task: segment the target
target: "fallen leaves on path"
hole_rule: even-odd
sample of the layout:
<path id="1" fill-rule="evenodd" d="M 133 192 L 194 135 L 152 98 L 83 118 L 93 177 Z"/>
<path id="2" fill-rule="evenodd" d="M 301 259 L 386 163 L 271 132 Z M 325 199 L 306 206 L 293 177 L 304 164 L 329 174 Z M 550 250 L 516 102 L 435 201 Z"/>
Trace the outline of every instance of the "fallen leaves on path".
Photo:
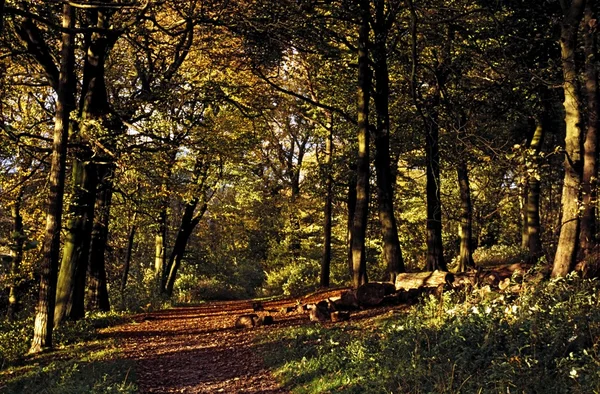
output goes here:
<path id="1" fill-rule="evenodd" d="M 252 301 L 214 302 L 195 307 L 182 307 L 136 316 L 136 323 L 108 328 L 102 331 L 102 336 L 117 338 L 122 347 L 123 356 L 138 361 L 138 381 L 141 393 L 261 393 L 269 394 L 289 393 L 280 387 L 269 370 L 264 366 L 263 355 L 266 350 L 255 338 L 259 335 L 265 335 L 267 331 L 283 327 L 310 324 L 307 316 L 301 313 L 285 313 L 280 309 L 297 304 L 311 302 L 339 294 L 339 289 L 326 292 L 322 292 L 297 300 L 290 299 L 263 303 L 264 310 L 256 313 L 273 315 L 275 325 L 243 329 L 234 328 L 236 317 L 253 312 Z"/>

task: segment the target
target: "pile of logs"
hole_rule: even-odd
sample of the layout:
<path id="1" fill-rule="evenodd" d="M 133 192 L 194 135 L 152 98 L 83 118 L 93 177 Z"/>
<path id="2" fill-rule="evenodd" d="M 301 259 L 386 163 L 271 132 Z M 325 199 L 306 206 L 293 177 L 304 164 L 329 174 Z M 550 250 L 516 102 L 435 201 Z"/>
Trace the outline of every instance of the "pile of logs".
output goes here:
<path id="1" fill-rule="evenodd" d="M 350 320 L 350 311 L 385 305 L 415 304 L 421 295 L 428 294 L 439 296 L 447 289 L 457 289 L 479 285 L 491 288 L 497 288 L 503 291 L 519 291 L 520 285 L 511 282 L 511 278 L 518 277 L 522 278 L 529 267 L 523 264 L 515 264 L 509 266 L 497 267 L 488 271 L 480 270 L 457 274 L 442 271 L 407 273 L 398 274 L 395 283 L 387 282 L 371 282 L 361 286 L 357 289 L 341 291 L 340 296 L 324 299 L 312 304 L 300 304 L 296 306 L 284 307 L 278 312 L 283 313 L 307 313 L 310 320 L 316 322 L 338 322 Z M 271 316 L 260 317 L 255 314 L 240 316 L 235 327 L 253 327 L 274 323 Z M 263 310 L 262 305 L 256 303 L 252 305 L 254 312 Z"/>

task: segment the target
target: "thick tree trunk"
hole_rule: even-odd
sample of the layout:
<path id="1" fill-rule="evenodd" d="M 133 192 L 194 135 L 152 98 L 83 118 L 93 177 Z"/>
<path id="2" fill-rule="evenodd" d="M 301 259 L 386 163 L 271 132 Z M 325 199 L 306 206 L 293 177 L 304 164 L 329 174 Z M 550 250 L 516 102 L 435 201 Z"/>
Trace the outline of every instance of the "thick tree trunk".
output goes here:
<path id="1" fill-rule="evenodd" d="M 389 112 L 389 76 L 387 60 L 387 48 L 388 26 L 385 14 L 385 0 L 376 0 L 375 44 L 373 49 L 375 74 L 375 93 L 374 97 L 377 117 L 377 125 L 375 129 L 375 161 L 380 220 L 383 240 L 383 258 L 390 279 L 393 283 L 397 274 L 405 271 L 401 248 L 398 237 L 397 225 L 394 213 L 393 202 L 393 192 L 389 140 L 390 127 Z"/>
<path id="2" fill-rule="evenodd" d="M 560 41 L 564 83 L 563 84 L 566 131 L 565 142 L 565 159 L 564 163 L 565 171 L 561 202 L 562 212 L 560 233 L 552 273 L 552 277 L 563 277 L 573 268 L 579 242 L 579 209 L 581 178 L 581 145 L 582 141 L 581 130 L 580 99 L 577 84 L 577 72 L 575 54 L 577 46 L 577 34 L 579 25 L 582 18 L 585 0 L 573 0 L 567 12 L 561 25 L 561 36 Z"/>
<path id="3" fill-rule="evenodd" d="M 320 281 L 320 287 L 329 287 L 330 283 L 331 248 L 332 230 L 332 217 L 333 195 L 333 180 L 332 167 L 333 145 L 333 121 L 331 120 L 329 124 L 328 136 L 326 141 L 325 154 L 325 163 L 324 167 L 325 171 L 325 184 L 326 194 L 324 210 L 324 232 L 323 255 L 321 260 Z"/>
<path id="4" fill-rule="evenodd" d="M 123 295 L 125 291 L 129 273 L 131 261 L 134 242 L 135 236 L 137 229 L 136 221 L 137 215 L 137 211 L 133 216 L 131 220 L 132 224 L 128 236 L 127 247 L 120 288 L 121 295 Z"/>
<path id="5" fill-rule="evenodd" d="M 55 324 L 59 324 L 65 317 L 75 320 L 84 317 L 85 285 L 94 215 L 97 181 L 95 164 L 91 161 L 93 154 L 87 140 L 87 135 L 93 135 L 96 122 L 103 123 L 109 110 L 105 81 L 105 60 L 110 46 L 105 38 L 98 33 L 94 33 L 85 40 L 85 60 L 79 114 L 81 121 L 78 129 L 74 128 L 70 141 L 81 145 L 76 151 L 72 170 L 73 188 L 73 198 L 70 208 L 70 219 L 67 226 L 67 237 L 63 251 L 62 265 L 59 274 Z M 104 14 L 98 11 L 91 14 L 95 20 L 95 27 L 104 28 L 109 24 Z"/>
<path id="6" fill-rule="evenodd" d="M 531 260 L 535 262 L 542 254 L 541 232 L 540 213 L 540 196 L 539 163 L 539 156 L 544 136 L 544 115 L 536 121 L 536 127 L 532 138 L 529 147 L 533 152 L 532 162 L 533 168 L 533 172 L 529 172 L 529 177 L 527 185 L 526 212 L 526 221 L 528 248 Z"/>
<path id="7" fill-rule="evenodd" d="M 358 147 L 357 170 L 356 203 L 356 207 L 353 220 L 352 233 L 353 284 L 356 289 L 361 285 L 367 283 L 365 238 L 368 218 L 370 165 L 369 158 L 369 107 L 371 80 L 371 73 L 369 67 L 369 30 L 370 8 L 368 0 L 360 0 L 361 24 L 359 31 L 358 56 Z"/>
<path id="8" fill-rule="evenodd" d="M 172 296 L 176 277 L 186 250 L 187 244 L 192 232 L 203 216 L 208 207 L 207 203 L 203 203 L 196 215 L 194 215 L 195 210 L 198 203 L 198 199 L 194 199 L 187 204 L 173 249 L 169 259 L 168 270 L 168 277 L 165 289 L 168 296 Z"/>
<path id="9" fill-rule="evenodd" d="M 95 210 L 96 214 L 94 220 L 90 247 L 89 266 L 88 270 L 89 276 L 87 309 L 90 311 L 100 310 L 101 311 L 110 311 L 110 305 L 108 294 L 105 261 L 105 254 L 108 237 L 108 230 L 113 187 L 112 183 L 113 169 L 113 164 L 103 164 L 97 166 L 99 186 L 96 197 Z"/>
<path id="10" fill-rule="evenodd" d="M 54 324 L 58 325 L 67 317 L 75 320 L 84 317 L 84 305 L 85 283 L 94 211 L 96 181 L 95 166 L 91 163 L 85 163 L 75 159 L 72 167 L 73 197 L 69 211 L 69 218 L 61 265 L 58 277 Z"/>
<path id="11" fill-rule="evenodd" d="M 596 55 L 597 47 L 595 38 L 597 26 L 596 16 L 594 12 L 595 1 L 587 0 L 584 15 L 585 67 L 585 89 L 587 97 L 587 128 L 584 145 L 582 184 L 582 199 L 583 211 L 581 219 L 580 246 L 584 258 L 590 254 L 595 247 L 597 182 L 598 166 L 597 159 L 598 151 L 597 147 L 598 143 L 598 75 L 596 67 Z"/>
<path id="12" fill-rule="evenodd" d="M 458 182 L 461 204 L 459 232 L 460 240 L 460 248 L 458 272 L 464 272 L 469 268 L 474 267 L 472 244 L 472 211 L 471 194 L 468 170 L 467 165 L 465 161 L 461 161 L 457 167 Z"/>
<path id="13" fill-rule="evenodd" d="M 40 264 L 40 289 L 35 320 L 33 341 L 29 353 L 36 353 L 52 347 L 52 338 L 54 315 L 60 244 L 60 234 L 65 182 L 65 167 L 70 114 L 74 107 L 74 55 L 75 37 L 70 31 L 74 25 L 75 19 L 74 10 L 69 3 L 63 4 L 62 25 L 66 30 L 62 34 L 60 61 L 60 70 L 56 104 L 56 110 L 50 176 L 46 225 L 42 249 L 42 256 Z"/>

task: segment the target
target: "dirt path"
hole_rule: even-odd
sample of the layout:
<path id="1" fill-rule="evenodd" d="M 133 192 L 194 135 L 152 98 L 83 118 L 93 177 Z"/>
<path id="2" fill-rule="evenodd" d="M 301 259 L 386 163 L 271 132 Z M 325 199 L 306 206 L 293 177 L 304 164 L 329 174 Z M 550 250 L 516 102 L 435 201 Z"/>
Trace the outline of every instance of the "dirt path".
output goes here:
<path id="1" fill-rule="evenodd" d="M 282 307 L 294 305 L 294 300 L 264 303 L 265 313 L 275 317 L 276 325 L 244 329 L 234 329 L 235 320 L 240 315 L 253 312 L 250 301 L 222 302 L 209 303 L 199 307 L 176 308 L 137 317 L 137 323 L 109 328 L 103 331 L 102 336 L 119 338 L 125 356 L 138 361 L 138 380 L 141 393 L 262 393 L 271 394 L 288 392 L 279 386 L 270 372 L 263 364 L 263 348 L 257 344 L 256 336 L 281 327 L 308 323 L 308 318 L 304 314 L 278 312 Z"/>

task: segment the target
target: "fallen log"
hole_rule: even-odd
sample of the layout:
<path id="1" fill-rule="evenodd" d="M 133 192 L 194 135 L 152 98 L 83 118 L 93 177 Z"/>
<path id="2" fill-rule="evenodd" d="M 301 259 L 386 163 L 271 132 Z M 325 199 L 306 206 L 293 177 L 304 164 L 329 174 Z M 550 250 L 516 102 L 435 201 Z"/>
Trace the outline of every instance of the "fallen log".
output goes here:
<path id="1" fill-rule="evenodd" d="M 367 306 L 367 307 L 380 305 L 387 293 L 386 292 L 389 287 L 387 284 L 376 282 L 370 282 L 372 283 L 367 283 L 357 288 L 356 295 L 357 301 L 360 306 Z"/>
<path id="2" fill-rule="evenodd" d="M 454 281 L 454 276 L 451 272 L 437 271 L 430 272 L 432 271 L 411 273 L 402 273 L 396 276 L 395 288 L 397 291 L 424 288 L 436 288 L 441 285 L 452 285 Z"/>

